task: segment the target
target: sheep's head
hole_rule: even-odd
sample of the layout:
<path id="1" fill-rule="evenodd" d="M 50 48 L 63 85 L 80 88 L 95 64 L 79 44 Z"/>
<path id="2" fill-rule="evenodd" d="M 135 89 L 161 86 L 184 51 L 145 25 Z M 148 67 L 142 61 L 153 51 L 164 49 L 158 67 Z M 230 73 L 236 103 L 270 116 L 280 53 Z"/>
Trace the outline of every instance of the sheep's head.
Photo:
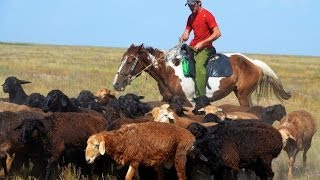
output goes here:
<path id="1" fill-rule="evenodd" d="M 164 104 L 160 107 L 155 107 L 151 112 L 152 115 L 154 119 L 154 121 L 159 122 L 163 122 L 170 123 L 174 120 L 174 116 L 173 112 L 172 112 L 168 109 L 170 105 L 168 104 Z"/>
<path id="2" fill-rule="evenodd" d="M 92 164 L 95 160 L 95 159 L 101 155 L 104 155 L 106 151 L 105 148 L 105 141 L 103 135 L 99 134 L 95 134 L 95 135 L 90 136 L 87 141 L 87 146 L 85 152 L 85 156 L 87 163 Z"/>
<path id="3" fill-rule="evenodd" d="M 291 134 L 288 130 L 289 129 L 283 128 L 279 128 L 278 131 L 280 132 L 282 139 L 284 149 L 285 148 L 290 140 L 296 141 L 296 138 L 293 136 Z"/>
<path id="4" fill-rule="evenodd" d="M 36 129 L 39 133 L 44 133 L 45 129 L 44 125 L 43 124 L 40 120 L 36 119 L 25 119 L 19 126 L 14 129 L 16 130 L 21 129 L 21 140 L 23 143 L 27 143 L 31 141 L 33 133 Z"/>
<path id="5" fill-rule="evenodd" d="M 207 128 L 202 125 L 198 123 L 192 123 L 187 127 L 187 131 L 188 129 L 196 138 L 197 139 L 201 138 L 202 137 L 208 133 L 208 132 Z"/>
<path id="6" fill-rule="evenodd" d="M 41 108 L 42 108 L 44 100 L 45 100 L 45 97 L 39 93 L 33 93 L 28 96 L 30 97 L 27 97 L 26 102 L 27 105 L 32 107 Z"/>
<path id="7" fill-rule="evenodd" d="M 222 109 L 217 107 L 213 105 L 208 105 L 204 107 L 199 109 L 198 111 L 204 111 L 206 115 L 207 114 L 211 114 L 209 113 L 214 114 L 218 112 L 221 112 L 222 110 Z"/>
<path id="8" fill-rule="evenodd" d="M 98 102 L 102 104 L 104 106 L 106 106 L 112 99 L 116 99 L 116 95 L 119 93 L 113 92 L 112 92 L 109 90 L 105 88 L 103 89 L 101 89 L 97 91 L 95 96 L 97 97 Z"/>
<path id="9" fill-rule="evenodd" d="M 95 101 L 97 98 L 93 93 L 87 90 L 82 90 L 79 94 L 77 98 L 78 99 L 80 103 L 84 102 L 88 103 L 87 102 Z"/>
<path id="10" fill-rule="evenodd" d="M 277 104 L 275 105 L 266 107 L 263 112 L 263 117 L 264 115 L 263 119 L 270 120 L 272 120 L 271 124 L 274 123 L 272 122 L 276 120 L 280 121 L 286 114 L 286 110 L 285 107 L 281 104 Z"/>
<path id="11" fill-rule="evenodd" d="M 6 93 L 16 93 L 21 89 L 22 89 L 21 83 L 22 84 L 30 83 L 32 82 L 21 80 L 20 80 L 17 78 L 13 76 L 9 76 L 11 77 L 7 77 L 4 83 L 3 85 L 2 83 L 3 88 L 3 92 Z"/>
<path id="12" fill-rule="evenodd" d="M 46 112 L 50 111 L 55 112 L 74 112 L 78 110 L 78 108 L 73 104 L 71 102 L 68 96 L 65 95 L 62 91 L 58 90 L 51 90 L 47 95 L 44 101 L 42 109 Z"/>

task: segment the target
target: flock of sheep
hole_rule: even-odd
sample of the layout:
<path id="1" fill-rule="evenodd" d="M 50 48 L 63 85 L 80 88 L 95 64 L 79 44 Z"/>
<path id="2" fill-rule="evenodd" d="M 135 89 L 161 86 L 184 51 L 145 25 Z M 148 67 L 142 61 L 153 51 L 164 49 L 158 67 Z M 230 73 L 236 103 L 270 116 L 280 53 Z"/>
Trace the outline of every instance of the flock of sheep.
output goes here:
<path id="1" fill-rule="evenodd" d="M 77 98 L 70 98 L 59 90 L 52 90 L 45 96 L 38 93 L 26 94 L 21 85 L 29 82 L 12 76 L 5 79 L 3 86 L 3 91 L 9 94 L 9 98 L 0 101 L 0 166 L 3 178 L 8 179 L 18 173 L 23 166 L 28 167 L 32 164 L 29 176 L 39 179 L 56 179 L 58 165 L 63 166 L 70 163 L 81 169 L 82 174 L 91 178 L 95 176 L 102 178 L 106 173 L 120 179 L 237 179 L 238 172 L 244 170 L 249 173 L 253 173 L 261 179 L 272 179 L 274 175 L 271 165 L 273 159 L 277 157 L 283 149 L 287 152 L 289 159 L 289 166 L 288 179 L 293 178 L 293 168 L 296 156 L 299 151 L 303 151 L 303 164 L 306 165 L 307 152 L 311 145 L 312 139 L 317 130 L 316 120 L 311 114 L 303 110 L 291 112 L 287 114 L 284 106 L 280 104 L 266 107 L 256 106 L 250 108 L 227 104 L 216 106 L 210 104 L 209 100 L 205 97 L 196 98 L 194 108 L 182 107 L 183 101 L 180 97 L 174 97 L 168 102 L 142 102 L 143 96 L 128 94 L 119 97 L 108 89 L 101 89 L 94 94 L 86 90 L 81 91 Z M 275 128 L 271 125 L 275 121 L 280 121 L 279 127 Z"/>

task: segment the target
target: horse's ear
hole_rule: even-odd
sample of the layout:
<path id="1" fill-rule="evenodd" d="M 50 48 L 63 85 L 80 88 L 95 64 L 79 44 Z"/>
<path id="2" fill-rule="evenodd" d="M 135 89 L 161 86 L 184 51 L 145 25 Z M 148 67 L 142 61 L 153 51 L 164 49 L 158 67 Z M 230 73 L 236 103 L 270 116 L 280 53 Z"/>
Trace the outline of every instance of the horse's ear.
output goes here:
<path id="1" fill-rule="evenodd" d="M 139 46 L 139 50 L 137 51 L 139 51 L 143 48 L 144 44 L 143 43 Z"/>

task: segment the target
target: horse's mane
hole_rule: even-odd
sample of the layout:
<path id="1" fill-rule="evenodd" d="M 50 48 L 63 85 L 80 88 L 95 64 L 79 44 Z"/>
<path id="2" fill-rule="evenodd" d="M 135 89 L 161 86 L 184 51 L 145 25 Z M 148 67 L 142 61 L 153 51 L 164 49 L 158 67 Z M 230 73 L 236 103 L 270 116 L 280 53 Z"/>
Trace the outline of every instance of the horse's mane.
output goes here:
<path id="1" fill-rule="evenodd" d="M 152 55 L 156 57 L 157 57 L 164 52 L 162 52 L 162 51 L 156 48 L 150 47 L 145 47 L 145 50 Z"/>

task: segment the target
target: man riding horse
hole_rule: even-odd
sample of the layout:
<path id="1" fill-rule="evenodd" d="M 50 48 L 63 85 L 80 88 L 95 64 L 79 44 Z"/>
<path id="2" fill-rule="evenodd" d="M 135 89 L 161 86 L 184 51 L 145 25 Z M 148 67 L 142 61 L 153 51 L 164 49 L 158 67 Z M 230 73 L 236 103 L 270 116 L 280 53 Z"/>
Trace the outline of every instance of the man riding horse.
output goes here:
<path id="1" fill-rule="evenodd" d="M 205 66 L 206 62 L 211 55 L 216 53 L 216 51 L 212 44 L 215 40 L 219 38 L 221 35 L 218 25 L 215 19 L 214 15 L 204 8 L 203 9 L 201 0 L 187 0 L 186 6 L 187 4 L 192 13 L 188 16 L 187 24 L 184 32 L 180 38 L 180 42 L 184 42 L 188 40 L 191 31 L 193 30 L 194 34 L 194 38 L 190 42 L 191 51 L 191 55 L 195 59 L 196 63 L 196 72 L 195 79 L 196 83 L 197 95 L 200 96 L 205 95 L 206 87 L 205 76 L 206 78 L 206 71 Z"/>

